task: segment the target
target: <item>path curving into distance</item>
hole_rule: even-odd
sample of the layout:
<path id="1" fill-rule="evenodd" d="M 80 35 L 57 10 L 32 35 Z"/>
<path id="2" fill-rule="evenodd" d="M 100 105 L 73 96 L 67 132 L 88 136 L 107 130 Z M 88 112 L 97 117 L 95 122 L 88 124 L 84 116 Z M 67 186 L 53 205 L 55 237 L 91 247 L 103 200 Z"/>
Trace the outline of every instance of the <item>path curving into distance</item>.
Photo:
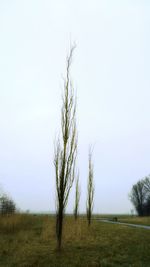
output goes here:
<path id="1" fill-rule="evenodd" d="M 113 224 L 126 225 L 126 226 L 138 228 L 150 230 L 150 226 L 144 225 L 134 224 L 121 222 L 113 221 L 106 219 L 96 219 L 96 221 L 104 222 Z"/>

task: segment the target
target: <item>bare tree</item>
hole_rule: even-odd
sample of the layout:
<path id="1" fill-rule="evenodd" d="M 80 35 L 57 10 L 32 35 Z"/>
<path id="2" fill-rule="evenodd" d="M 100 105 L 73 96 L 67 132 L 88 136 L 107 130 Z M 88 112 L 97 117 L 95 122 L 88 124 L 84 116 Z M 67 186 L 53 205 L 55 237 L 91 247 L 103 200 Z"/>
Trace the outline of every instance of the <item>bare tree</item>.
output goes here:
<path id="1" fill-rule="evenodd" d="M 133 185 L 130 195 L 129 194 L 130 199 L 134 206 L 139 216 L 143 216 L 144 215 L 144 211 L 143 209 L 145 200 L 146 192 L 144 182 L 144 180 L 140 180 L 135 184 Z"/>
<path id="2" fill-rule="evenodd" d="M 92 154 L 92 151 L 90 147 L 89 152 L 89 165 L 88 180 L 87 195 L 87 218 L 89 226 L 91 224 L 91 220 L 93 208 L 94 191 L 94 187 L 93 180 L 94 176 L 93 171 Z"/>
<path id="3" fill-rule="evenodd" d="M 132 189 L 129 195 L 129 197 L 135 208 L 139 216 L 149 216 L 150 214 L 150 177 L 148 176 L 140 180 L 135 184 L 132 187 Z"/>
<path id="4" fill-rule="evenodd" d="M 57 203 L 56 212 L 56 231 L 58 250 L 62 249 L 61 248 L 62 240 L 63 222 L 64 218 L 65 210 L 67 204 L 69 193 L 73 183 L 75 174 L 75 166 L 77 150 L 77 143 L 76 120 L 76 100 L 74 96 L 74 92 L 70 77 L 70 70 L 72 59 L 73 53 L 75 46 L 73 46 L 70 50 L 69 56 L 67 57 L 66 76 L 64 80 L 64 87 L 63 96 L 62 100 L 63 100 L 61 112 L 61 138 L 58 139 L 55 145 L 54 160 L 56 180 L 56 199 Z"/>
<path id="5" fill-rule="evenodd" d="M 74 214 L 75 220 L 77 220 L 79 213 L 79 207 L 80 195 L 79 180 L 79 173 L 76 180 L 75 195 L 75 199 Z"/>

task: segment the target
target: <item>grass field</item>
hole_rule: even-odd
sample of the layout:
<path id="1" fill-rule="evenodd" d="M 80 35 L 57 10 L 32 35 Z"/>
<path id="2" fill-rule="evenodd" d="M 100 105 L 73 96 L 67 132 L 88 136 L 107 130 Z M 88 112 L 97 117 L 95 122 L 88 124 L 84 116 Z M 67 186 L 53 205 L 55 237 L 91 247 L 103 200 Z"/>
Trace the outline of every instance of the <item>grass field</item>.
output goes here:
<path id="1" fill-rule="evenodd" d="M 76 223 L 72 217 L 66 217 L 64 226 L 63 247 L 62 252 L 58 253 L 56 249 L 55 230 L 55 218 L 51 216 L 41 215 L 36 216 L 30 215 L 16 215 L 11 217 L 0 217 L 0 267 L 80 267 L 88 267 L 125 266 L 150 267 L 150 231 L 142 229 L 135 229 L 122 225 L 117 225 L 93 221 L 90 229 L 87 225 L 86 218 L 82 217 Z"/>
<path id="2" fill-rule="evenodd" d="M 112 215 L 107 214 L 103 215 L 98 215 L 94 217 L 97 218 L 103 219 L 101 218 L 114 219 L 112 218 L 117 217 L 118 221 L 121 222 L 134 224 L 145 225 L 150 226 L 150 216 L 148 217 L 130 216 L 132 215 L 118 215 L 120 214 Z"/>
<path id="3" fill-rule="evenodd" d="M 134 217 L 130 216 L 128 216 L 124 218 L 118 218 L 119 221 L 122 222 L 135 224 L 146 225 L 150 226 L 150 217 L 144 217 L 132 216 Z"/>

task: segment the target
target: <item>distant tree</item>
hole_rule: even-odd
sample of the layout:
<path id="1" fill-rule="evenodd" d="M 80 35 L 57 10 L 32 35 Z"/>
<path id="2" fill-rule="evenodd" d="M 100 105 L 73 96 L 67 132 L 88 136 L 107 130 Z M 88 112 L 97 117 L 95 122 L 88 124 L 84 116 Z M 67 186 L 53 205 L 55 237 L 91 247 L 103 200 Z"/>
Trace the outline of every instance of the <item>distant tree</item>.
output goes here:
<path id="1" fill-rule="evenodd" d="M 4 194 L 0 196 L 0 214 L 3 215 L 7 215 L 15 213 L 16 209 L 16 206 L 13 200 L 5 194 Z"/>
<path id="2" fill-rule="evenodd" d="M 88 175 L 88 179 L 87 196 L 87 218 L 89 226 L 91 224 L 91 220 L 93 208 L 94 192 L 94 185 L 93 180 L 94 176 L 93 171 L 92 154 L 92 151 L 90 147 L 89 152 L 89 162 Z"/>
<path id="3" fill-rule="evenodd" d="M 75 47 L 72 47 L 69 54 L 67 58 L 66 74 L 66 78 L 64 79 L 64 83 L 63 102 L 61 112 L 61 139 L 58 139 L 55 145 L 54 162 L 55 167 L 56 185 L 56 200 L 57 204 L 56 217 L 56 231 L 58 250 L 60 250 L 62 241 L 63 222 L 64 218 L 65 210 L 67 204 L 69 193 L 73 183 L 75 174 L 75 167 L 77 148 L 77 141 L 76 118 L 76 103 L 74 95 L 74 92 L 70 77 L 70 70 L 73 52 Z"/>
<path id="4" fill-rule="evenodd" d="M 80 193 L 79 182 L 79 173 L 76 180 L 75 195 L 75 199 L 74 214 L 75 220 L 77 220 L 79 213 L 79 207 L 80 195 L 81 191 Z"/>
<path id="5" fill-rule="evenodd" d="M 129 196 L 131 201 L 135 208 L 139 216 L 150 215 L 150 186 L 150 179 L 149 177 L 145 177 L 145 178 L 140 180 L 135 184 L 133 186 L 131 192 Z"/>

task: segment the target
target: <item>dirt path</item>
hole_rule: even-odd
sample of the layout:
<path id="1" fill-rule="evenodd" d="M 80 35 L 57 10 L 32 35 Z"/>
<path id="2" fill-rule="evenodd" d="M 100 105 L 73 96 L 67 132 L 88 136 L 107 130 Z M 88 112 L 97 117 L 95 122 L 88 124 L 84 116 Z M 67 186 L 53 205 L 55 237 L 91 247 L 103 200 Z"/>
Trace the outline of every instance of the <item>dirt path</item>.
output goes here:
<path id="1" fill-rule="evenodd" d="M 116 224 L 124 225 L 132 227 L 140 228 L 150 230 L 150 226 L 144 225 L 135 224 L 127 223 L 113 221 L 105 219 L 97 219 L 97 221 L 109 223 Z"/>

